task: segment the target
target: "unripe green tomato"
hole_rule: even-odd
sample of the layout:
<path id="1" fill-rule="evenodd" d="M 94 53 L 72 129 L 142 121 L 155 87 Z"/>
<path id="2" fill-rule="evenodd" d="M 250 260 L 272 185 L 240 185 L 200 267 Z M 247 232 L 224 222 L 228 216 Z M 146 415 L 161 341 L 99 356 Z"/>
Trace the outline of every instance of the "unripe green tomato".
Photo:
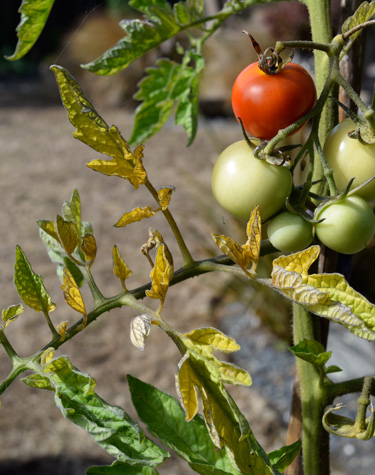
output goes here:
<path id="1" fill-rule="evenodd" d="M 300 251 L 310 245 L 313 239 L 313 229 L 312 224 L 305 220 L 301 216 L 288 212 L 283 212 L 272 219 L 268 225 L 267 232 L 268 238 L 274 247 L 284 253 L 292 253 Z"/>
<path id="2" fill-rule="evenodd" d="M 251 149 L 244 139 L 234 143 L 225 149 L 220 155 L 215 163 L 212 175 L 212 188 L 214 196 L 220 205 L 236 217 L 247 221 L 253 209 L 258 205 L 262 221 L 272 216 L 284 206 L 286 198 L 290 194 L 292 186 L 292 177 L 290 171 L 285 167 L 272 165 L 262 160 L 255 158 Z"/>
<path id="3" fill-rule="evenodd" d="M 365 248 L 373 238 L 375 231 L 375 216 L 369 204 L 361 197 L 353 195 L 331 204 L 321 210 L 317 209 L 315 219 L 319 220 L 324 218 L 325 220 L 315 225 L 317 236 L 321 242 L 334 251 L 344 254 L 353 254 L 358 252 Z"/>
<path id="4" fill-rule="evenodd" d="M 332 129 L 324 145 L 324 153 L 329 167 L 332 168 L 335 182 L 339 191 L 344 191 L 351 178 L 355 178 L 352 185 L 352 189 L 364 183 L 375 175 L 375 145 L 364 145 L 358 139 L 350 138 L 347 134 L 358 126 L 350 119 L 346 119 Z M 375 179 L 355 194 L 369 201 L 375 201 Z"/>

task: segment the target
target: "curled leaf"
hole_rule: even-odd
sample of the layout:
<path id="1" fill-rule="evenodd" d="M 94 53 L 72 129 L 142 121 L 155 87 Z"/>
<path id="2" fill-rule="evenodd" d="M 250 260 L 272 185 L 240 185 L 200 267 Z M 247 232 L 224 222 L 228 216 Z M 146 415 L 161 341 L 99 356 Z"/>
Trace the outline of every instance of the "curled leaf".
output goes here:
<path id="1" fill-rule="evenodd" d="M 65 339 L 66 332 L 68 323 L 68 321 L 62 321 L 57 327 L 57 331 L 60 335 L 61 337 L 61 341 L 64 341 Z"/>
<path id="2" fill-rule="evenodd" d="M 14 305 L 10 306 L 6 309 L 2 310 L 2 319 L 3 323 L 2 327 L 5 328 L 12 322 L 16 320 L 24 311 L 22 304 L 17 304 L 19 305 Z"/>
<path id="3" fill-rule="evenodd" d="M 172 256 L 166 244 L 164 242 L 159 244 L 156 257 L 155 264 L 152 270 L 150 275 L 152 280 L 152 286 L 151 290 L 146 290 L 146 295 L 154 299 L 159 299 L 162 306 L 169 286 L 169 283 L 173 276 L 174 271 L 173 260 Z"/>
<path id="4" fill-rule="evenodd" d="M 254 276 L 259 258 L 261 239 L 261 221 L 258 206 L 252 211 L 247 227 L 247 234 L 248 238 L 246 243 L 242 246 L 231 238 L 224 235 L 212 234 L 213 239 L 219 248 L 231 259 L 250 277 Z M 250 270 L 247 269 L 251 262 L 252 266 Z"/>
<path id="5" fill-rule="evenodd" d="M 131 329 L 130 333 L 130 337 L 131 341 L 134 346 L 142 351 L 144 350 L 145 344 L 146 339 L 150 332 L 151 328 L 151 320 L 149 316 L 145 314 L 135 317 L 131 320 L 130 329 Z"/>
<path id="6" fill-rule="evenodd" d="M 335 414 L 333 413 L 340 410 L 345 406 L 339 404 L 328 408 L 323 415 L 322 422 L 326 431 L 330 433 L 341 437 L 354 438 L 361 440 L 369 440 L 374 436 L 375 422 L 375 416 L 374 412 L 366 419 L 364 428 L 360 428 L 356 425 L 356 421 L 345 416 Z"/>
<path id="7" fill-rule="evenodd" d="M 128 225 L 129 224 L 139 221 L 146 218 L 149 218 L 155 215 L 157 213 L 149 206 L 143 208 L 142 207 L 138 207 L 134 208 L 131 212 L 125 213 L 115 225 L 115 227 L 124 227 Z"/>
<path id="8" fill-rule="evenodd" d="M 172 193 L 176 190 L 174 186 L 166 186 L 158 190 L 158 199 L 161 206 L 163 210 L 167 209 L 168 206 L 170 202 Z"/>
<path id="9" fill-rule="evenodd" d="M 50 347 L 45 350 L 41 356 L 41 365 L 44 366 L 50 362 L 53 358 L 55 350 L 53 347 Z"/>
<path id="10" fill-rule="evenodd" d="M 132 275 L 132 271 L 129 268 L 126 263 L 122 258 L 119 251 L 117 246 L 115 245 L 113 248 L 113 263 L 114 265 L 113 270 L 114 274 L 120 281 L 124 290 L 126 290 L 125 281 L 128 278 Z"/>

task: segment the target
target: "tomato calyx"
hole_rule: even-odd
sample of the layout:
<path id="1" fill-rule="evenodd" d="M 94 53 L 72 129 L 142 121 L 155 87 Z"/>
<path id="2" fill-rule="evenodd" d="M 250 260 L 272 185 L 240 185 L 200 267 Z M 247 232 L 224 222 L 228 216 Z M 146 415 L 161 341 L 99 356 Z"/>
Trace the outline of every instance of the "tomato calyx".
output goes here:
<path id="1" fill-rule="evenodd" d="M 272 75 L 279 73 L 284 66 L 293 60 L 294 54 L 294 50 L 290 49 L 291 52 L 289 57 L 285 60 L 282 59 L 279 53 L 276 53 L 274 48 L 269 47 L 263 52 L 259 44 L 250 33 L 243 29 L 243 33 L 249 36 L 253 46 L 258 58 L 258 66 L 265 74 Z"/>
<path id="2" fill-rule="evenodd" d="M 300 144 L 294 145 L 286 145 L 272 151 L 272 154 L 267 154 L 263 153 L 263 151 L 269 142 L 247 134 L 243 125 L 243 123 L 240 117 L 237 117 L 238 120 L 241 126 L 243 136 L 247 144 L 251 149 L 254 155 L 254 157 L 260 160 L 264 160 L 273 165 L 278 166 L 284 166 L 289 168 L 292 163 L 292 158 L 286 153 L 297 148 L 301 146 Z"/>

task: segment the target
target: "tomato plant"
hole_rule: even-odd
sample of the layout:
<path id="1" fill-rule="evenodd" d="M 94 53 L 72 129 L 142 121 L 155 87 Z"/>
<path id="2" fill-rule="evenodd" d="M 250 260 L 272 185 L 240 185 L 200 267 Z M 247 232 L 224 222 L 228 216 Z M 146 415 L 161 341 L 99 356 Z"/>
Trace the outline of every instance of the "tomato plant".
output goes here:
<path id="1" fill-rule="evenodd" d="M 353 187 L 357 187 L 365 182 L 375 176 L 375 145 L 367 145 L 354 138 L 349 137 L 348 133 L 356 128 L 356 124 L 350 119 L 346 119 L 332 129 L 324 145 L 324 152 L 328 165 L 332 168 L 336 185 L 339 191 L 343 191 L 347 185 L 350 179 L 354 178 Z M 375 180 L 373 180 L 355 193 L 369 201 L 375 201 Z"/>
<path id="2" fill-rule="evenodd" d="M 283 212 L 272 219 L 267 228 L 267 235 L 272 245 L 277 249 L 285 253 L 293 253 L 306 248 L 313 240 L 313 225 L 298 215 L 290 212 Z"/>
<path id="3" fill-rule="evenodd" d="M 292 186 L 292 179 L 290 171 L 284 167 L 277 167 L 254 157 L 252 150 L 245 140 L 241 140 L 232 144 L 221 153 L 215 164 L 212 175 L 212 188 L 214 196 L 220 205 L 236 217 L 247 221 L 252 210 L 258 204 L 263 221 L 272 216 L 284 206 L 286 197 L 290 194 Z"/>
<path id="4" fill-rule="evenodd" d="M 258 63 L 253 63 L 248 66 L 237 76 L 232 89 L 232 105 L 235 116 L 241 120 L 246 131 L 253 136 L 261 139 L 268 140 L 275 136 L 279 130 L 289 126 L 311 110 L 315 103 L 316 93 L 314 82 L 308 72 L 301 66 L 295 63 L 289 63 L 282 68 L 280 72 L 271 75 L 264 72 L 258 67 Z"/>
<path id="5" fill-rule="evenodd" d="M 373 237 L 375 232 L 375 216 L 371 208 L 363 198 L 353 195 L 316 210 L 316 219 L 319 220 L 323 219 L 323 221 L 316 224 L 316 234 L 320 241 L 332 250 L 345 254 L 354 254 L 365 248 L 369 244 Z"/>

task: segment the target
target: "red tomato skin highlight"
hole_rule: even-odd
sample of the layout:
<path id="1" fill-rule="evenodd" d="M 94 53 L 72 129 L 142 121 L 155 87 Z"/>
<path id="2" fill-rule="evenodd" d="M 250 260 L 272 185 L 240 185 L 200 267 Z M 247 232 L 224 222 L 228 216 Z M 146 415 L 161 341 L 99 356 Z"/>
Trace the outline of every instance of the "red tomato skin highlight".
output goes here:
<path id="1" fill-rule="evenodd" d="M 265 140 L 269 140 L 276 135 L 278 131 L 292 124 L 312 109 L 316 100 L 316 91 L 314 81 L 308 72 L 300 65 L 290 62 L 278 73 L 274 75 L 268 75 L 259 68 L 257 63 L 253 63 L 246 67 L 236 78 L 232 91 L 232 107 L 236 118 L 241 118 L 244 128 L 250 135 Z"/>

